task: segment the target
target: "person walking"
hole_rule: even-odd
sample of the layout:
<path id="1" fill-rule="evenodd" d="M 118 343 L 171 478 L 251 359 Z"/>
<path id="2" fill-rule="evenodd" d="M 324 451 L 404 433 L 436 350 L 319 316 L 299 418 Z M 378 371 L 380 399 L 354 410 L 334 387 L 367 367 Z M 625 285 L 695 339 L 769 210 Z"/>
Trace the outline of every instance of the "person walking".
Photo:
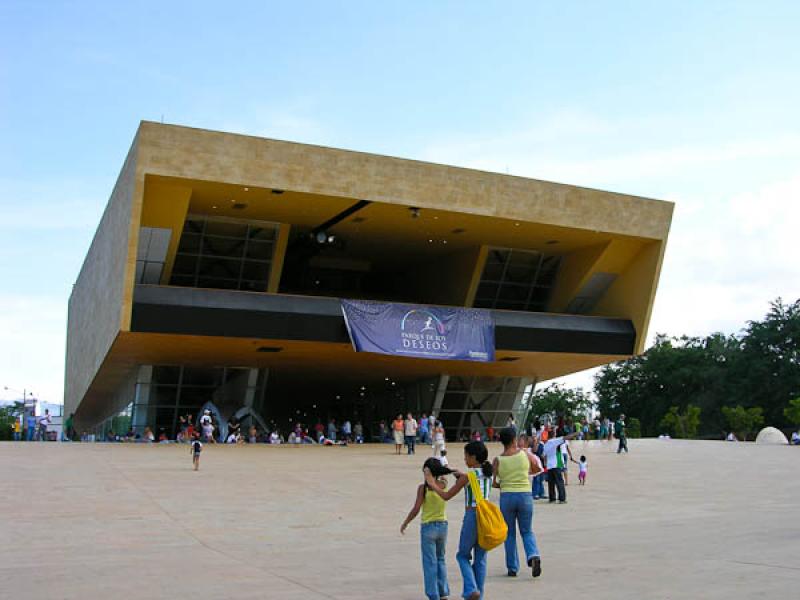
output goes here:
<path id="1" fill-rule="evenodd" d="M 437 421 L 433 431 L 433 451 L 434 457 L 440 458 L 446 447 L 445 442 L 445 431 L 440 421 Z"/>
<path id="2" fill-rule="evenodd" d="M 26 430 L 26 441 L 33 441 L 37 427 L 37 421 L 32 409 L 27 415 L 25 420 Z"/>
<path id="3" fill-rule="evenodd" d="M 423 413 L 419 422 L 419 439 L 420 443 L 425 444 L 430 444 L 429 427 L 429 421 L 427 415 Z"/>
<path id="4" fill-rule="evenodd" d="M 545 498 L 544 487 L 544 481 L 546 477 L 546 473 L 543 470 L 533 477 L 532 488 L 532 496 L 534 500 Z M 531 440 L 530 450 L 538 459 L 540 464 L 544 467 L 544 444 L 540 443 L 537 436 L 534 435 Z"/>
<path id="5" fill-rule="evenodd" d="M 626 454 L 628 453 L 627 440 L 627 435 L 625 425 L 625 415 L 621 414 L 619 418 L 615 423 L 614 428 L 614 433 L 617 438 L 619 442 L 618 445 L 617 454 L 621 453 L 624 450 Z"/>
<path id="6" fill-rule="evenodd" d="M 48 427 L 51 422 L 51 418 L 49 413 L 49 409 L 45 409 L 45 413 L 39 420 L 39 441 L 47 441 L 47 435 Z"/>
<path id="7" fill-rule="evenodd" d="M 484 499 L 489 500 L 493 467 L 488 461 L 488 452 L 483 442 L 472 441 L 464 446 L 464 460 L 468 470 L 466 473 L 457 473 L 457 480 L 453 487 L 444 491 L 438 486 L 431 470 L 425 468 L 426 482 L 431 489 L 444 500 L 448 501 L 464 488 L 465 498 L 465 509 L 456 558 L 462 575 L 463 585 L 462 597 L 466 600 L 480 600 L 483 596 L 486 573 L 487 553 L 478 543 L 477 519 L 476 514 L 477 501 L 469 482 L 469 473 L 473 474 L 477 481 L 478 488 Z"/>
<path id="8" fill-rule="evenodd" d="M 415 454 L 415 445 L 418 428 L 418 423 L 413 417 L 411 412 L 409 412 L 404 423 L 405 442 L 407 446 L 407 454 L 411 455 Z"/>
<path id="9" fill-rule="evenodd" d="M 192 462 L 194 471 L 199 470 L 200 460 L 200 454 L 202 450 L 202 444 L 199 438 L 199 434 L 195 433 L 191 442 L 190 449 L 192 456 Z"/>
<path id="10" fill-rule="evenodd" d="M 508 576 L 516 577 L 520 567 L 518 555 L 516 533 L 517 527 L 522 539 L 527 563 L 532 569 L 532 577 L 541 576 L 541 558 L 532 525 L 534 507 L 531 492 L 530 474 L 536 475 L 542 470 L 535 458 L 524 449 L 518 447 L 516 433 L 512 428 L 506 428 L 500 431 L 499 437 L 504 449 L 503 453 L 493 460 L 493 487 L 500 489 L 500 508 L 508 528 L 508 533 L 505 543 L 506 566 Z"/>
<path id="11" fill-rule="evenodd" d="M 21 428 L 20 419 L 17 417 L 15 417 L 13 425 L 13 441 L 21 441 Z"/>
<path id="12" fill-rule="evenodd" d="M 548 498 L 550 503 L 555 503 L 556 499 L 556 490 L 558 493 L 558 501 L 563 504 L 567 502 L 566 491 L 563 478 L 564 459 L 560 447 L 564 442 L 574 438 L 577 434 L 572 433 L 566 436 L 554 437 L 549 438 L 544 445 L 545 465 L 547 469 L 548 483 Z"/>
<path id="13" fill-rule="evenodd" d="M 392 424 L 392 428 L 396 454 L 400 456 L 404 440 L 404 423 L 403 419 L 402 414 L 398 414 L 396 418 Z"/>
<path id="14" fill-rule="evenodd" d="M 417 488 L 415 504 L 400 527 L 400 533 L 404 534 L 407 527 L 421 511 L 422 515 L 420 533 L 424 587 L 425 593 L 429 600 L 437 600 L 446 599 L 450 594 L 447 577 L 446 560 L 446 549 L 448 526 L 445 501 L 429 487 L 426 481 Z M 444 466 L 436 458 L 428 458 L 423 465 L 423 474 L 427 470 L 431 472 L 439 489 L 447 490 L 447 483 L 444 476 L 453 473 L 450 469 Z"/>

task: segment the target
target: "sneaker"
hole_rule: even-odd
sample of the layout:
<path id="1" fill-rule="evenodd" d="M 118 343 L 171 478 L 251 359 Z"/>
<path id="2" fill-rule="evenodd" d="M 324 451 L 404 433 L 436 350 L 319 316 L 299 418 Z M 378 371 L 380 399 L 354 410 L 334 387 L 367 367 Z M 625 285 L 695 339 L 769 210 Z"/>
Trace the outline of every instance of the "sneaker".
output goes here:
<path id="1" fill-rule="evenodd" d="M 516 577 L 517 575 L 518 574 L 514 571 L 510 570 L 507 571 L 507 576 L 510 577 Z"/>
<path id="2" fill-rule="evenodd" d="M 476 590 L 466 597 L 466 600 L 480 600 L 481 596 L 481 592 Z"/>
<path id="3" fill-rule="evenodd" d="M 567 502 L 567 500 L 559 500 L 559 504 L 566 504 Z"/>
<path id="4" fill-rule="evenodd" d="M 532 576 L 535 578 L 541 576 L 541 561 L 540 557 L 534 557 L 529 561 L 529 565 L 532 567 Z"/>

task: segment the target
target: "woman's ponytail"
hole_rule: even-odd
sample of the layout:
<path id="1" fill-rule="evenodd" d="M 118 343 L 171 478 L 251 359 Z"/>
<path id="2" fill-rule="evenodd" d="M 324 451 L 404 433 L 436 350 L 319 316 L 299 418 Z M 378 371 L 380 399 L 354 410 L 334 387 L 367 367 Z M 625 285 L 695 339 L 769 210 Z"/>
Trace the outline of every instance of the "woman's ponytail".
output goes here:
<path id="1" fill-rule="evenodd" d="M 480 441 L 474 441 L 467 443 L 464 449 L 465 453 L 473 457 L 477 462 L 481 464 L 481 468 L 484 475 L 487 478 L 492 476 L 493 470 L 492 464 L 488 460 L 488 451 L 484 443 Z"/>

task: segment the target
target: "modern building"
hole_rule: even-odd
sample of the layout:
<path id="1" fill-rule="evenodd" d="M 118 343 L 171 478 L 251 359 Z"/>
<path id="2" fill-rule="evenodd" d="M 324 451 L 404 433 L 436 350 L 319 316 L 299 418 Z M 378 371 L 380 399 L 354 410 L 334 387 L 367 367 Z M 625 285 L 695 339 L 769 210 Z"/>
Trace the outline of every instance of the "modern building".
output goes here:
<path id="1" fill-rule="evenodd" d="M 76 428 L 101 434 L 118 418 L 130 417 L 134 428 L 175 431 L 178 416 L 211 406 L 222 422 L 235 414 L 260 426 L 286 428 L 295 421 L 310 423 L 329 418 L 361 420 L 368 429 L 402 411 L 433 412 L 441 418 L 451 437 L 505 422 L 510 413 L 521 419 L 525 396 L 536 383 L 631 356 L 642 352 L 674 207 L 667 202 L 506 175 L 383 156 L 142 121 L 137 132 L 70 297 L 66 359 L 65 414 L 75 413 Z M 345 325 L 340 299 L 362 299 L 434 307 L 488 309 L 494 324 L 495 360 L 482 362 L 356 352 Z"/>

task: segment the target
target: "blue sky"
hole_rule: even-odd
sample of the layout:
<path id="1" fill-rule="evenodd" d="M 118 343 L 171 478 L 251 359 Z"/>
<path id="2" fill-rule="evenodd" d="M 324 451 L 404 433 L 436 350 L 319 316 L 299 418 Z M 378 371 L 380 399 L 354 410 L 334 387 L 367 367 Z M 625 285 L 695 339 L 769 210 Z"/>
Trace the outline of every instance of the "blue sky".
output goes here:
<path id="1" fill-rule="evenodd" d="M 450 163 L 673 200 L 677 207 L 651 332 L 702 334 L 717 330 L 735 332 L 747 319 L 760 317 L 773 297 L 799 298 L 800 278 L 795 240 L 800 222 L 800 35 L 800 3 L 794 2 L 374 2 L 142 2 L 132 3 L 3 1 L 0 10 L 0 399 L 15 395 L 1 388 L 32 389 L 48 401 L 62 401 L 66 300 L 139 120 L 148 119 Z M 569 381 L 587 385 L 585 374 Z"/>

